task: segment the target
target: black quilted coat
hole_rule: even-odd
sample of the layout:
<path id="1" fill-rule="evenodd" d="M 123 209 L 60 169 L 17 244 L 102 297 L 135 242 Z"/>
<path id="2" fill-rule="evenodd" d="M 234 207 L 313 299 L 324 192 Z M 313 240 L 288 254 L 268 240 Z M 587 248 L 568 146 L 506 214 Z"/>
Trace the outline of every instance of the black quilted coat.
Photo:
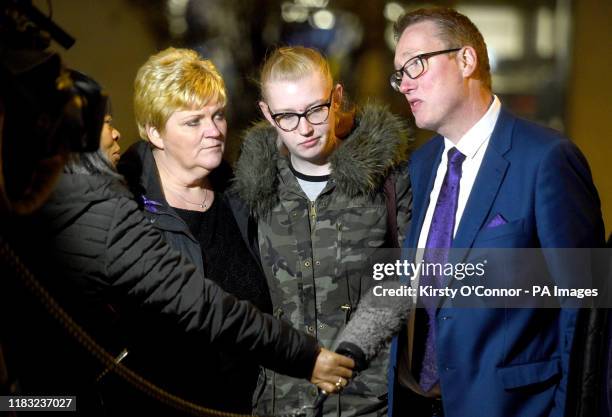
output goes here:
<path id="1" fill-rule="evenodd" d="M 247 302 L 240 302 L 197 273 L 195 267 L 165 243 L 160 233 L 152 228 L 139 210 L 131 195 L 118 180 L 107 176 L 63 174 L 50 201 L 36 216 L 11 222 L 11 244 L 43 283 L 68 312 L 113 355 L 130 346 L 131 335 L 144 331 L 157 331 L 159 339 L 173 337 L 179 333 L 205 348 L 237 352 L 265 366 L 296 377 L 309 377 L 319 348 L 315 340 L 260 312 Z M 124 415 L 132 411 L 141 415 L 145 411 L 138 406 L 141 396 L 112 374 L 96 381 L 103 368 L 40 307 L 40 303 L 25 290 L 13 270 L 2 265 L 2 290 L 0 294 L 0 314 L 13 319 L 2 322 L 2 340 L 15 390 L 25 395 L 77 395 L 77 411 L 83 415 L 107 415 L 117 405 L 120 410 L 115 414 Z M 204 374 L 201 378 L 203 386 L 216 384 Z M 157 402 L 156 411 L 169 415 Z M 140 329 L 134 327 L 134 323 L 149 323 Z M 158 361 L 172 361 L 161 354 Z M 130 365 L 129 353 L 124 364 Z M 221 387 L 230 393 L 232 387 Z"/>

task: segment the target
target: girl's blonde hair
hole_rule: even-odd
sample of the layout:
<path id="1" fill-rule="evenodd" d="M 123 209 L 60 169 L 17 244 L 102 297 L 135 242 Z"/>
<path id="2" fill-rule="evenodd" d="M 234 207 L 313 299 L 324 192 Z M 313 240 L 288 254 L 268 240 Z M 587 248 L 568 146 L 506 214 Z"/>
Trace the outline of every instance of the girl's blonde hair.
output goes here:
<path id="1" fill-rule="evenodd" d="M 212 62 L 201 58 L 195 51 L 188 49 L 179 49 L 170 47 L 150 57 L 144 65 L 139 69 L 135 81 L 134 109 L 136 121 L 141 138 L 148 139 L 146 129 L 148 125 L 162 132 L 170 116 L 177 110 L 200 108 L 210 103 L 218 103 L 225 107 L 227 100 L 227 95 L 224 81 Z"/>
<path id="2" fill-rule="evenodd" d="M 329 85 L 330 90 L 333 84 L 333 78 L 329 64 L 325 57 L 320 53 L 313 49 L 300 46 L 293 46 L 291 47 L 281 47 L 276 49 L 266 60 L 262 68 L 260 78 L 260 88 L 262 96 L 266 101 L 266 87 L 268 83 L 276 81 L 293 81 L 298 80 L 316 73 L 322 74 Z"/>

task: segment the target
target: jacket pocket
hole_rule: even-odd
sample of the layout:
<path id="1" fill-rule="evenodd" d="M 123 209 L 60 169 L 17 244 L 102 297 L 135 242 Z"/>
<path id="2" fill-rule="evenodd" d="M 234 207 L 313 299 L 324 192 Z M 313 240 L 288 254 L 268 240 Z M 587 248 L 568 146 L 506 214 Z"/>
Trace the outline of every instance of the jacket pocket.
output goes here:
<path id="1" fill-rule="evenodd" d="M 543 383 L 548 381 L 555 380 L 561 375 L 561 369 L 560 360 L 557 358 L 547 361 L 537 362 L 499 368 L 497 372 L 501 379 L 502 385 L 506 390 L 510 390 L 520 388 L 526 386 Z"/>
<path id="2" fill-rule="evenodd" d="M 520 219 L 499 226 L 481 229 L 479 233 L 477 234 L 476 239 L 480 241 L 490 240 L 513 235 L 519 235 L 525 233 L 525 223 L 524 219 Z"/>

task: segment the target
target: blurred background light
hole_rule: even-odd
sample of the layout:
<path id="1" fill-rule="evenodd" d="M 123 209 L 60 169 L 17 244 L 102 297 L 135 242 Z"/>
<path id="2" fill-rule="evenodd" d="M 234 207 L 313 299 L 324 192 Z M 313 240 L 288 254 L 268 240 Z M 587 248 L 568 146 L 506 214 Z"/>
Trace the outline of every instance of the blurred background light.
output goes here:
<path id="1" fill-rule="evenodd" d="M 320 29 L 325 30 L 329 30 L 333 28 L 335 23 L 335 16 L 331 11 L 324 9 L 316 11 L 312 16 L 311 22 L 314 27 Z"/>
<path id="2" fill-rule="evenodd" d="M 329 0 L 296 0 L 295 3 L 302 6 L 309 8 L 324 8 L 328 6 Z"/>
<path id="3" fill-rule="evenodd" d="M 289 2 L 283 2 L 281 9 L 281 13 L 282 17 L 285 22 L 304 22 L 308 19 L 309 13 L 308 9 L 306 7 Z"/>
<path id="4" fill-rule="evenodd" d="M 400 16 L 404 13 L 404 7 L 399 4 L 395 2 L 390 2 L 385 5 L 383 13 L 386 19 L 392 22 L 393 22 L 397 21 Z"/>

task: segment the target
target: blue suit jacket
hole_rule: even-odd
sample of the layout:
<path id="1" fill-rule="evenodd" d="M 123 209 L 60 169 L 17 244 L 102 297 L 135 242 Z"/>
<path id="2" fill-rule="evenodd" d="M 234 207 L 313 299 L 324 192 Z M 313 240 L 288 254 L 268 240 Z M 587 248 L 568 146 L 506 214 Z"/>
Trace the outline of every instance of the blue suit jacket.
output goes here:
<path id="1" fill-rule="evenodd" d="M 604 229 L 598 196 L 585 158 L 571 142 L 556 132 L 515 117 L 502 108 L 453 242 L 453 248 L 467 248 L 466 253 L 475 248 L 575 248 L 602 247 L 604 240 Z M 437 358 L 444 408 L 447 417 L 517 417 L 564 416 L 569 362 L 577 311 L 569 309 L 445 309 L 437 310 Z M 443 137 L 436 136 L 413 154 L 409 168 L 413 194 L 413 223 L 404 242 L 405 249 L 416 247 L 444 146 Z M 399 410 L 394 403 L 397 393 L 397 354 L 407 346 L 405 334 L 392 340 L 389 380 L 389 417 L 409 416 L 410 410 Z M 486 227 L 498 214 L 508 222 L 495 227 Z"/>

